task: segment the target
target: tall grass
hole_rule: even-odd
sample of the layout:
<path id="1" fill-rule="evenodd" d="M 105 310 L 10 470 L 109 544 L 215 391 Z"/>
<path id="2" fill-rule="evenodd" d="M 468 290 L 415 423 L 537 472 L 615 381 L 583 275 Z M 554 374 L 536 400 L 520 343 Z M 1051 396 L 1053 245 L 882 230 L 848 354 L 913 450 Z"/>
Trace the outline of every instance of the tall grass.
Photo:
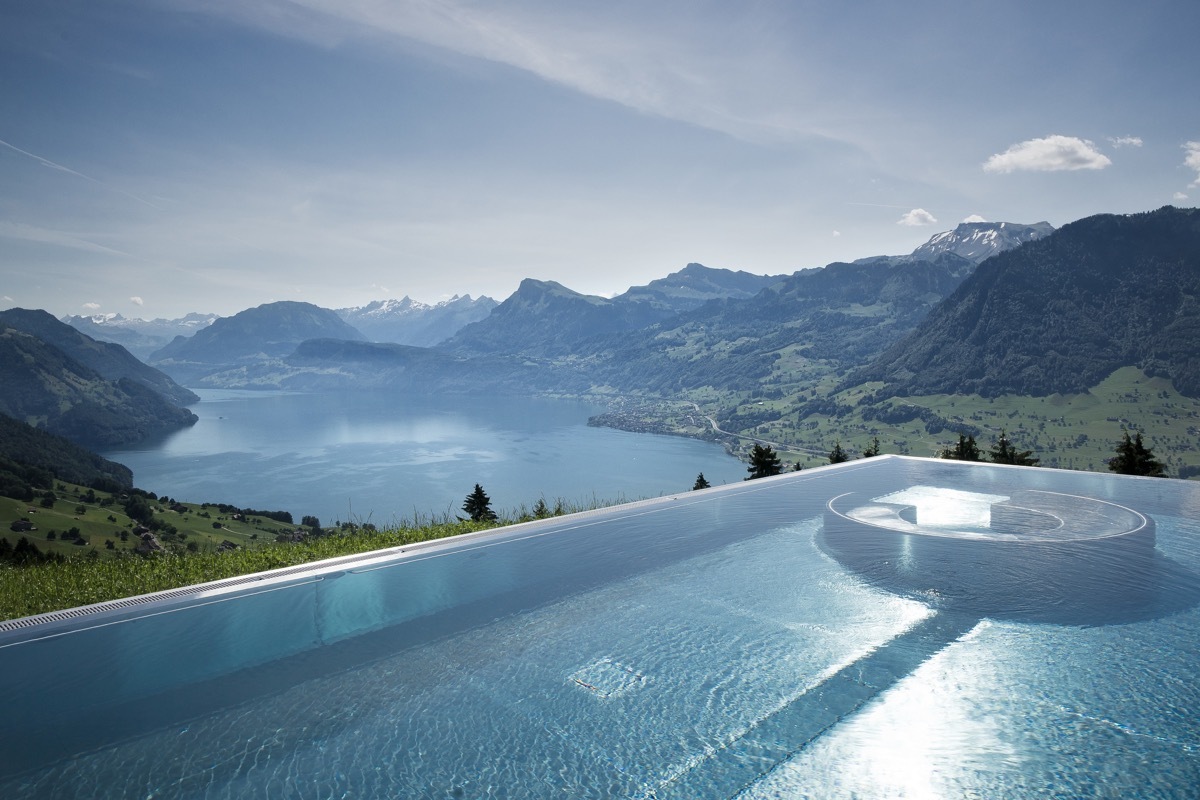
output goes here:
<path id="1" fill-rule="evenodd" d="M 147 557 L 126 555 L 116 558 L 73 558 L 63 562 L 17 566 L 0 563 L 0 619 L 10 619 L 198 584 L 337 557 L 455 536 L 535 519 L 534 513 L 522 507 L 494 522 L 463 521 L 449 514 L 416 518 L 383 531 L 366 526 L 352 524 L 294 543 L 270 543 L 253 549 L 241 548 L 226 552 L 165 553 Z M 552 516 L 603 507 L 606 503 L 575 504 L 559 500 L 547 508 L 547 515 Z"/>

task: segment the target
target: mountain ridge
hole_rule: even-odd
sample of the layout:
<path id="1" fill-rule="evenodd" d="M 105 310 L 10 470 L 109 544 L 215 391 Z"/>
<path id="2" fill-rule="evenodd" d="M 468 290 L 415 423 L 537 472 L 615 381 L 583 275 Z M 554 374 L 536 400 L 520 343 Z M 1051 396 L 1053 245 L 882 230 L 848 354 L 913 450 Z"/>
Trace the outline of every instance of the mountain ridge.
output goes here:
<path id="1" fill-rule="evenodd" d="M 1134 215 L 1096 215 L 1065 225 L 1051 236 L 988 259 L 908 336 L 867 366 L 848 375 L 843 387 L 882 380 L 886 385 L 876 396 L 975 393 L 987 397 L 1010 393 L 1040 396 L 1085 391 L 1122 366 L 1137 366 L 1152 376 L 1168 377 L 1184 395 L 1200 396 L 1200 354 L 1193 351 L 1200 338 L 1200 211 L 1167 207 Z"/>
<path id="2" fill-rule="evenodd" d="M 499 303 L 486 295 L 474 300 L 469 293 L 431 305 L 415 301 L 406 296 L 399 300 L 392 299 L 373 301 L 364 306 L 335 309 L 339 317 L 373 341 L 428 347 L 436 345 L 452 336 L 468 324 L 484 319 Z"/>
<path id="3" fill-rule="evenodd" d="M 109 380 L 129 378 L 162 395 L 175 404 L 182 406 L 198 401 L 199 397 L 189 390 L 179 385 L 164 373 L 140 361 L 121 345 L 97 340 L 81 332 L 44 311 L 15 308 L 0 312 L 0 323 L 22 330 L 59 349 L 78 362 L 96 371 L 100 376 Z"/>
<path id="4" fill-rule="evenodd" d="M 103 448 L 124 445 L 195 423 L 198 418 L 189 411 L 174 405 L 159 393 L 130 377 L 109 380 L 37 336 L 0 322 L 0 380 L 6 388 L 0 396 L 0 413 L 68 439 L 84 447 Z"/>

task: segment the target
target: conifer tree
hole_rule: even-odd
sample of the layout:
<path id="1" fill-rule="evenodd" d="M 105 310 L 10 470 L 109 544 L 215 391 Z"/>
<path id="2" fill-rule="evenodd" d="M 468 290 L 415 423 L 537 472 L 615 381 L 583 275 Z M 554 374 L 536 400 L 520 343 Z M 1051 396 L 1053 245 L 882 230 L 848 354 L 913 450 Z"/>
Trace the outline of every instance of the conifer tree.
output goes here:
<path id="1" fill-rule="evenodd" d="M 969 436 L 960 432 L 957 445 L 953 448 L 944 449 L 941 454 L 941 458 L 946 459 L 977 462 L 982 461 L 982 457 L 973 435 Z"/>
<path id="2" fill-rule="evenodd" d="M 1032 450 L 1019 451 L 1007 436 L 1003 428 L 999 437 L 989 451 L 990 459 L 993 463 L 1027 466 L 1035 466 L 1039 463 L 1039 458 L 1032 458 Z"/>
<path id="3" fill-rule="evenodd" d="M 878 456 L 880 453 L 880 443 L 878 437 L 874 437 L 871 444 L 862 451 L 862 458 L 868 458 Z"/>
<path id="4" fill-rule="evenodd" d="M 711 487 L 701 471 L 696 479 L 692 488 L 693 491 Z"/>
<path id="5" fill-rule="evenodd" d="M 750 465 L 747 470 L 750 475 L 744 480 L 748 480 L 777 475 L 782 472 L 782 465 L 779 457 L 769 445 L 765 446 L 755 443 L 750 455 Z"/>
<path id="6" fill-rule="evenodd" d="M 849 460 L 849 457 L 841 445 L 839 440 L 837 440 L 833 449 L 828 455 L 829 464 L 836 464 L 845 462 Z"/>
<path id="7" fill-rule="evenodd" d="M 467 513 L 474 522 L 495 521 L 497 517 L 496 513 L 491 509 L 489 496 L 485 492 L 481 485 L 477 483 L 472 493 L 467 496 L 462 507 L 463 511 Z"/>
<path id="8" fill-rule="evenodd" d="M 1151 449 L 1144 444 L 1141 431 L 1135 432 L 1135 436 L 1131 438 L 1128 431 L 1124 431 L 1122 442 L 1116 447 L 1116 455 L 1109 460 L 1109 470 L 1119 474 L 1159 477 L 1165 477 L 1164 465 L 1154 457 Z"/>

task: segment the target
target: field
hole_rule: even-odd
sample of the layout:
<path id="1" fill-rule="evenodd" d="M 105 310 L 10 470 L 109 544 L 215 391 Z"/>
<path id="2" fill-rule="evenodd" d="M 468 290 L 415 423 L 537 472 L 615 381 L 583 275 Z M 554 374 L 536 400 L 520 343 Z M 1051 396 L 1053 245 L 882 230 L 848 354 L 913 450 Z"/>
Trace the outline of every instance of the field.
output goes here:
<path id="1" fill-rule="evenodd" d="M 1012 396 L 944 395 L 864 401 L 881 386 L 869 384 L 837 393 L 830 377 L 814 389 L 810 382 L 803 391 L 782 380 L 775 389 L 738 394 L 705 390 L 688 393 L 686 401 L 648 401 L 617 411 L 609 421 L 622 428 L 720 439 L 735 454 L 744 455 L 755 441 L 772 445 L 787 465 L 799 464 L 805 468 L 827 463 L 827 455 L 837 442 L 854 458 L 877 437 L 882 452 L 936 457 L 964 431 L 974 436 L 985 453 L 1003 429 L 1018 448 L 1032 451 L 1042 466 L 1104 472 L 1124 429 L 1140 431 L 1171 477 L 1200 475 L 1200 400 L 1182 396 L 1164 379 L 1148 377 L 1135 368 L 1122 368 L 1084 394 L 1041 397 Z M 721 432 L 714 432 L 708 418 L 716 422 Z"/>
<path id="2" fill-rule="evenodd" d="M 47 508 L 39 496 L 28 502 L 0 496 L 0 536 L 14 545 L 20 537 L 25 537 L 44 553 L 56 553 L 69 557 L 86 556 L 108 558 L 131 553 L 142 540 L 134 531 L 140 524 L 125 513 L 122 498 L 76 485 L 56 482 L 53 492 L 57 499 Z M 176 530 L 172 534 L 167 527 L 153 533 L 167 551 L 214 552 L 225 542 L 244 547 L 275 541 L 277 535 L 290 534 L 301 527 L 262 517 L 246 517 L 212 504 L 178 503 L 167 498 L 146 499 L 155 517 Z M 34 526 L 34 530 L 14 531 L 11 525 L 25 519 Z"/>

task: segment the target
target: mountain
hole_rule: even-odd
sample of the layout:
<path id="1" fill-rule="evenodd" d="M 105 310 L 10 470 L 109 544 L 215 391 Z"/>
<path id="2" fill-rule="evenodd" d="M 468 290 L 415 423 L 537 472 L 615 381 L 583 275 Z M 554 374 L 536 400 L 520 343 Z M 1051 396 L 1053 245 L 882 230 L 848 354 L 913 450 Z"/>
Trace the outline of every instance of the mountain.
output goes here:
<path id="1" fill-rule="evenodd" d="M 946 252 L 931 261 L 831 264 L 821 269 L 800 271 L 749 298 L 713 302 L 655 326 L 609 339 L 589 353 L 588 369 L 598 382 L 624 390 L 646 390 L 667 393 L 710 386 L 720 390 L 748 390 L 767 382 L 777 385 L 813 381 L 867 362 L 910 331 L 934 305 L 956 288 L 975 266 L 965 259 Z"/>
<path id="2" fill-rule="evenodd" d="M 287 355 L 302 341 L 321 338 L 365 341 L 363 334 L 345 322 L 333 311 L 304 302 L 283 301 L 261 305 L 228 317 L 218 319 L 189 338 L 179 337 L 150 356 L 150 362 L 176 379 L 187 383 L 216 372 Z"/>
<path id="3" fill-rule="evenodd" d="M 199 397 L 178 384 L 165 374 L 141 362 L 122 346 L 114 343 L 99 341 L 58 320 L 45 311 L 14 308 L 0 312 L 0 323 L 26 332 L 57 348 L 81 364 L 94 370 L 102 377 L 111 381 L 129 378 L 159 393 L 177 405 L 185 405 L 198 401 Z"/>
<path id="4" fill-rule="evenodd" d="M 173 405 L 156 391 L 129 377 L 107 380 L 97 372 L 73 359 L 61 350 L 22 330 L 0 323 L 0 385 L 5 386 L 0 398 L 0 413 L 41 428 L 89 448 L 116 447 L 193 424 L 198 418 L 191 412 Z"/>
<path id="5" fill-rule="evenodd" d="M 441 346 L 462 355 L 518 354 L 542 358 L 565 357 L 590 348 L 586 343 L 660 323 L 715 300 L 747 298 L 780 280 L 780 276 L 759 276 L 744 272 L 716 269 L 693 263 L 680 270 L 645 286 L 633 287 L 612 299 L 578 293 L 552 281 L 523 280 L 515 293 L 494 309 L 486 319 L 466 327 Z"/>
<path id="6" fill-rule="evenodd" d="M 976 266 L 992 256 L 1031 241 L 1045 237 L 1054 231 L 1054 227 L 1046 222 L 1023 224 L 1003 222 L 963 222 L 953 230 L 935 234 L 925 243 L 907 255 L 867 257 L 855 260 L 853 264 L 887 265 L 934 260 L 941 254 L 949 253 L 967 260 Z"/>
<path id="7" fill-rule="evenodd" d="M 1163 208 L 1157 211 L 1126 216 L 1098 215 L 1074 222 L 1045 237 L 988 259 L 911 333 L 868 366 L 851 374 L 845 386 L 883 380 L 887 385 L 876 397 L 940 394 L 977 394 L 987 397 L 1009 394 L 1037 396 L 1084 392 L 1123 366 L 1136 366 L 1152 376 L 1169 378 L 1182 394 L 1200 397 L 1200 211 Z"/>
<path id="8" fill-rule="evenodd" d="M 212 314 L 192 313 L 178 319 L 161 319 L 148 320 L 126 318 L 119 314 L 80 316 L 64 316 L 59 320 L 96 340 L 120 344 L 139 359 L 146 360 L 153 352 L 162 348 L 178 336 L 189 337 L 197 331 L 209 325 L 220 317 Z"/>
<path id="9" fill-rule="evenodd" d="M 456 296 L 432 306 L 411 300 L 408 296 L 400 300 L 391 299 L 373 302 L 365 306 L 339 309 L 335 312 L 348 324 L 357 329 L 372 341 L 427 347 L 435 345 L 451 337 L 466 325 L 486 318 L 498 304 L 492 298 L 483 296 L 475 300 L 470 295 Z"/>
<path id="10" fill-rule="evenodd" d="M 106 459 L 63 438 L 33 427 L 0 413 L 0 482 L 8 476 L 10 486 L 14 477 L 18 483 L 32 484 L 44 488 L 45 479 L 29 473 L 29 469 L 46 473 L 61 481 L 98 488 L 113 484 L 120 489 L 132 487 L 133 478 L 131 471 L 123 465 Z"/>
<path id="11" fill-rule="evenodd" d="M 672 315 L 695 309 L 712 300 L 750 298 L 765 288 L 782 280 L 785 276 L 765 276 L 744 272 L 710 268 L 697 263 L 690 263 L 681 270 L 670 274 L 666 277 L 652 281 L 646 286 L 632 287 L 613 301 L 619 303 L 644 303 Z"/>
<path id="12" fill-rule="evenodd" d="M 800 271 L 789 276 L 759 276 L 689 264 L 684 269 L 613 298 L 584 295 L 555 282 L 527 279 L 484 319 L 467 325 L 435 348 L 457 359 L 449 362 L 422 361 L 420 369 L 386 370 L 401 383 L 420 373 L 428 390 L 463 387 L 461 359 L 476 363 L 474 389 L 491 380 L 508 387 L 520 380 L 552 391 L 573 392 L 590 387 L 667 393 L 706 386 L 729 390 L 757 389 L 762 381 L 772 380 L 774 393 L 781 382 L 815 381 L 866 363 L 907 334 L 932 307 L 956 288 L 976 267 L 976 261 L 953 253 L 954 236 L 940 235 L 939 248 L 930 245 L 906 257 L 885 257 Z M 377 385 L 387 377 L 369 373 L 361 359 L 350 361 L 344 371 L 336 366 L 335 348 L 323 343 L 321 358 L 279 358 L 214 367 L 211 362 L 192 378 L 207 385 L 233 387 L 326 385 L 336 373 L 342 385 Z M 997 223 L 961 229 L 963 243 L 984 237 L 996 248 L 1010 246 L 1040 231 L 1044 227 Z M 400 358 L 401 351 L 370 350 L 371 358 Z M 156 362 L 178 377 L 181 363 Z M 1004 231 L 1012 228 L 1012 235 L 985 236 L 989 230 Z M 445 381 L 430 364 L 446 365 Z M 539 366 L 536 375 L 527 372 L 531 363 Z M 348 338 L 334 334 L 317 339 Z"/>
<path id="13" fill-rule="evenodd" d="M 954 230 L 937 234 L 910 254 L 910 258 L 930 260 L 942 253 L 952 253 L 979 264 L 994 255 L 1014 248 L 1027 242 L 1043 238 L 1055 231 L 1053 226 L 1044 221 L 1030 225 L 1008 223 L 970 222 L 960 223 Z"/>
<path id="14" fill-rule="evenodd" d="M 536 357 L 568 356 L 584 340 L 604 335 L 643 327 L 663 317 L 664 313 L 648 304 L 625 302 L 581 294 L 552 281 L 524 279 L 513 294 L 493 310 L 486 319 L 467 326 L 440 346 L 446 350 L 462 355 L 493 355 L 499 353 L 519 354 Z"/>

